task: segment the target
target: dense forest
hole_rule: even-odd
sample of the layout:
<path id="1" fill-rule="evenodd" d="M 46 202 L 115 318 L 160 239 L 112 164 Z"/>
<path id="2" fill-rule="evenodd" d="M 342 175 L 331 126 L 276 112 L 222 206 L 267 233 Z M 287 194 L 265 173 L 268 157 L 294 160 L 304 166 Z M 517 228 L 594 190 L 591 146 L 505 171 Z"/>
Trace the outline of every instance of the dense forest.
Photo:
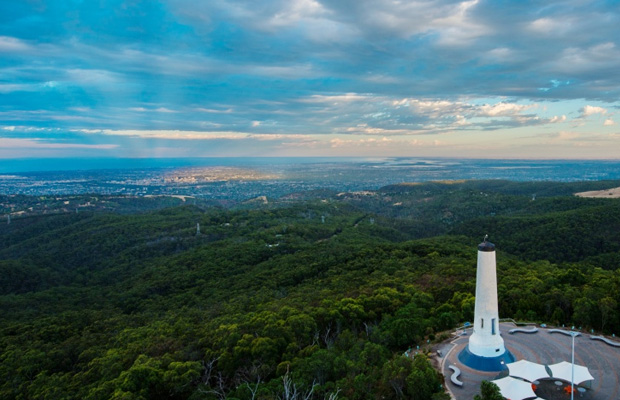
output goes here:
<path id="1" fill-rule="evenodd" d="M 127 198 L 113 211 L 64 212 L 17 217 L 0 228 L 0 399 L 274 399 L 449 399 L 427 349 L 434 343 L 447 339 L 455 328 L 473 317 L 477 244 L 486 233 L 497 246 L 499 316 L 557 325 L 567 324 L 604 333 L 620 332 L 620 199 L 581 199 L 571 193 L 620 186 L 620 182 L 548 183 L 519 183 L 503 181 L 473 181 L 392 186 L 369 192 L 349 193 L 318 192 L 225 208 L 211 203 L 151 206 L 144 212 Z M 405 349 L 421 347 L 413 359 L 402 356 Z"/>

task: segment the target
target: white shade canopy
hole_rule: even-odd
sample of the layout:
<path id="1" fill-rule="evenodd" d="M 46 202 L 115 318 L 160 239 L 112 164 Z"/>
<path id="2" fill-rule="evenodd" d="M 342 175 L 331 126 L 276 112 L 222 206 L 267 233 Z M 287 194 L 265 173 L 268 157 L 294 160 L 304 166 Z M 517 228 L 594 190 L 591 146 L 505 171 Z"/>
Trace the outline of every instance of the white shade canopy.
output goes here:
<path id="1" fill-rule="evenodd" d="M 532 398 L 536 398 L 537 397 L 532 388 L 531 383 L 526 382 L 522 380 L 511 377 L 507 377 L 492 381 L 492 382 L 496 384 L 500 389 L 501 394 L 506 398 L 513 400 L 520 400 Z"/>
<path id="2" fill-rule="evenodd" d="M 543 365 L 532 362 L 525 360 L 520 360 L 513 363 L 506 364 L 509 370 L 509 375 L 515 377 L 521 378 L 531 382 L 542 379 L 548 378 L 550 377 L 548 373 Z"/>
<path id="3" fill-rule="evenodd" d="M 564 361 L 556 364 L 549 365 L 553 378 L 564 380 L 571 383 L 572 371 L 571 373 L 572 364 L 568 362 Z M 586 381 L 595 379 L 589 372 L 588 368 L 584 366 L 576 365 L 575 363 L 574 370 L 574 384 L 579 384 Z"/>

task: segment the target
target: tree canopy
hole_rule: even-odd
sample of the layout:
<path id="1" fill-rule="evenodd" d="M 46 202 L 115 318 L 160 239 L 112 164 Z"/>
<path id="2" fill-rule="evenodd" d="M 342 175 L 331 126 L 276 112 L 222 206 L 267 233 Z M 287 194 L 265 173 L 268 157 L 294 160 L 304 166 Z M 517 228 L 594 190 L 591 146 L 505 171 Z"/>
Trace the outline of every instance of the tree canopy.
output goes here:
<path id="1" fill-rule="evenodd" d="M 0 227 L 0 366 L 0 397 L 8 399 L 160 399 L 383 398 L 444 399 L 443 377 L 432 368 L 424 344 L 447 337 L 445 333 L 473 317 L 477 242 L 488 232 L 498 246 L 498 294 L 501 317 L 577 326 L 615 333 L 620 329 L 620 288 L 619 251 L 613 242 L 620 231 L 617 202 L 549 195 L 532 202 L 526 184 L 519 193 L 515 185 L 476 184 L 410 187 L 386 188 L 364 199 L 348 196 L 228 209 L 185 205 L 139 213 L 92 212 L 40 215 L 17 218 Z M 493 399 L 491 387 L 482 386 L 480 399 Z M 585 231 L 606 225 L 602 233 L 584 237 Z M 407 203 L 408 211 L 396 206 L 381 208 L 381 204 Z"/>

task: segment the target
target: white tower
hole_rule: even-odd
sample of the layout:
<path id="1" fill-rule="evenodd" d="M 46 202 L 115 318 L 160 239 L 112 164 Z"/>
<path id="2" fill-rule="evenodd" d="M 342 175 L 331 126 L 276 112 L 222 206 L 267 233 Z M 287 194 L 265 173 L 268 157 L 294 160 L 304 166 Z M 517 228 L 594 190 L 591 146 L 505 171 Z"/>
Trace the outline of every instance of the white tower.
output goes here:
<path id="1" fill-rule="evenodd" d="M 473 329 L 473 332 L 469 340 L 469 351 L 473 354 L 480 357 L 492 358 L 502 356 L 506 351 L 502 337 L 500 336 L 499 325 L 497 291 L 496 265 L 495 248 L 494 244 L 487 241 L 487 236 L 484 240 L 478 247 L 475 305 Z"/>

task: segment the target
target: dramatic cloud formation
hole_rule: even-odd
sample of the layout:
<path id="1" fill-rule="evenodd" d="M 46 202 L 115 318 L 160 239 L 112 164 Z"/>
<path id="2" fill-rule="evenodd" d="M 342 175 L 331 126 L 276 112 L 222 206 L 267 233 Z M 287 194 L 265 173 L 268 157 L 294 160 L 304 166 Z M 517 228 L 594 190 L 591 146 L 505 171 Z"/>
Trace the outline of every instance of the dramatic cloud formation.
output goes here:
<path id="1" fill-rule="evenodd" d="M 488 0 L 389 1 L 385 0 L 161 0 L 105 0 L 96 2 L 71 0 L 52 2 L 0 2 L 0 157 L 49 156 L 153 157 L 172 156 L 268 156 L 375 155 L 489 157 L 617 158 L 619 132 L 613 118 L 620 107 L 620 14 L 614 1 L 495 2 Z"/>

